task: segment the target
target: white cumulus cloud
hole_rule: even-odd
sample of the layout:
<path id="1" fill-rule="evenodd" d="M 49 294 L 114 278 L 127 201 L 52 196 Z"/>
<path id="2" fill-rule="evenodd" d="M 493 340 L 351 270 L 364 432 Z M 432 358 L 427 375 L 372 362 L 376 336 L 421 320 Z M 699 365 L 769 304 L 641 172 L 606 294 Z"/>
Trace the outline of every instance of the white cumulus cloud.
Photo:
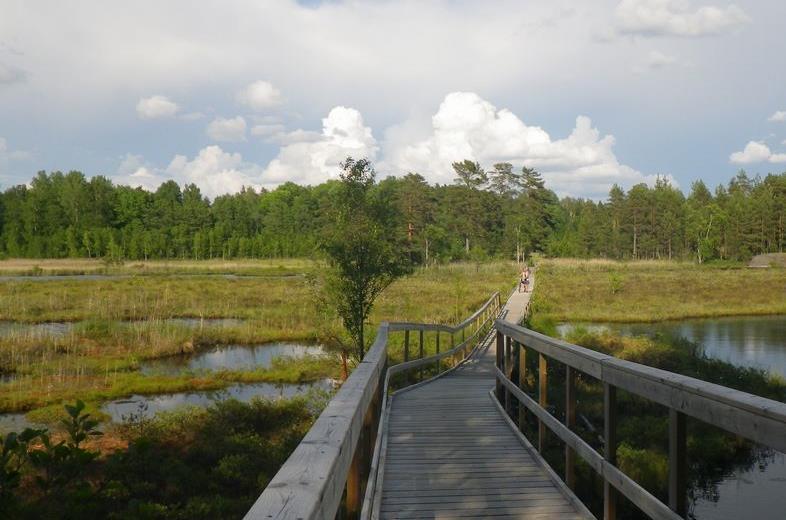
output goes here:
<path id="1" fill-rule="evenodd" d="M 206 131 L 207 135 L 212 139 L 216 141 L 231 142 L 244 141 L 247 127 L 245 119 L 241 116 L 231 118 L 226 118 L 218 117 L 208 124 Z"/>
<path id="2" fill-rule="evenodd" d="M 203 193 L 211 198 L 228 193 L 236 193 L 244 187 L 258 188 L 261 186 L 259 181 L 261 170 L 256 164 L 244 162 L 240 153 L 227 153 L 215 144 L 204 148 L 191 160 L 182 155 L 175 156 L 165 171 L 168 175 L 185 183 L 193 183 L 199 186 Z"/>
<path id="3" fill-rule="evenodd" d="M 749 22 L 750 18 L 742 9 L 733 4 L 725 7 L 706 5 L 695 8 L 686 0 L 622 0 L 615 9 L 616 30 L 622 34 L 650 36 L 670 36 L 693 37 L 720 34 Z"/>
<path id="4" fill-rule="evenodd" d="M 773 153 L 769 147 L 764 143 L 750 140 L 742 151 L 732 153 L 729 158 L 730 162 L 734 164 L 748 164 L 765 162 L 776 163 L 782 163 L 786 162 L 786 154 L 780 153 Z"/>
<path id="5" fill-rule="evenodd" d="M 259 80 L 249 85 L 239 92 L 237 96 L 238 101 L 243 104 L 248 106 L 254 110 L 260 111 L 278 106 L 282 103 L 282 99 L 281 92 L 268 81 Z"/>
<path id="6" fill-rule="evenodd" d="M 240 154 L 226 152 L 215 144 L 201 149 L 191 161 L 185 155 L 175 155 L 166 168 L 158 168 L 148 163 L 139 155 L 128 154 L 123 158 L 114 178 L 115 182 L 154 191 L 165 181 L 174 180 L 181 186 L 190 183 L 197 184 L 204 195 L 212 198 L 229 193 L 236 193 L 244 187 L 249 187 L 257 189 L 261 187 L 260 180 L 261 168 L 256 164 L 245 162 Z"/>
<path id="7" fill-rule="evenodd" d="M 285 134 L 288 143 L 282 146 L 276 158 L 272 160 L 264 170 L 263 177 L 266 184 L 277 184 L 288 181 L 304 184 L 317 184 L 338 176 L 340 163 L 349 156 L 357 158 L 366 157 L 374 161 L 378 150 L 378 146 L 370 128 L 365 125 L 361 113 L 355 109 L 339 106 L 333 108 L 322 122 L 323 127 L 321 134 L 299 130 Z"/>
<path id="8" fill-rule="evenodd" d="M 786 122 L 786 110 L 782 111 L 778 111 L 774 112 L 768 119 L 768 121 L 773 122 Z"/>
<path id="9" fill-rule="evenodd" d="M 616 141 L 612 135 L 601 136 L 588 117 L 577 116 L 575 129 L 564 139 L 553 139 L 543 128 L 527 125 L 508 109 L 499 109 L 476 94 L 468 92 L 456 92 L 446 96 L 431 121 L 430 136 L 410 143 L 399 135 L 395 144 L 386 148 L 385 159 L 380 169 L 398 174 L 410 171 L 421 173 L 432 182 L 452 183 L 455 175 L 450 164 L 465 159 L 475 160 L 486 166 L 504 161 L 513 163 L 516 167 L 529 166 L 541 171 L 549 187 L 563 195 L 584 195 L 603 198 L 614 183 L 626 186 L 641 182 L 654 182 L 655 176 L 646 176 L 634 169 L 619 162 L 612 149 Z"/>
<path id="10" fill-rule="evenodd" d="M 139 100 L 136 106 L 136 112 L 139 118 L 144 119 L 155 119 L 171 117 L 175 115 L 179 110 L 179 106 L 174 102 L 165 96 L 161 95 L 154 95 L 147 98 L 143 98 Z"/>

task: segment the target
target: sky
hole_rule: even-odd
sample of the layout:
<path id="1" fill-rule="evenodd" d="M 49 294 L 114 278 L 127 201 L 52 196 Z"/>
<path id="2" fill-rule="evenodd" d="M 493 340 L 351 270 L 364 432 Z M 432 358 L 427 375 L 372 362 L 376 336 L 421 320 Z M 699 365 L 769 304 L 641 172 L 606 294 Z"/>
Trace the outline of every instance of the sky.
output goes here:
<path id="1" fill-rule="evenodd" d="M 558 195 L 603 199 L 615 182 L 625 188 L 664 176 L 686 192 L 697 178 L 713 186 L 728 181 L 741 167 L 753 175 L 786 172 L 786 1 L 752 0 L 735 4 L 720 0 L 466 1 L 310 0 L 94 1 L 0 0 L 0 189 L 29 182 L 36 171 L 71 170 L 110 177 L 115 182 L 152 189 L 165 180 L 197 184 L 210 198 L 248 186 L 270 189 L 284 182 L 316 184 L 338 176 L 340 162 L 348 156 L 371 158 L 380 177 L 417 172 L 433 183 L 452 183 L 451 162 L 472 158 L 488 168 L 501 161 L 537 168 Z"/>

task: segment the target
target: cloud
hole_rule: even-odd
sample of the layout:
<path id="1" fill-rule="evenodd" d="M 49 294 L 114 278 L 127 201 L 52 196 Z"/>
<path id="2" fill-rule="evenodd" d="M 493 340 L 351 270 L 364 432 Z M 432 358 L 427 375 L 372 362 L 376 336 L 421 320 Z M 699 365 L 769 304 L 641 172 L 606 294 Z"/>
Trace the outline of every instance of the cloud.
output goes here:
<path id="1" fill-rule="evenodd" d="M 273 86 L 270 82 L 260 80 L 249 85 L 237 94 L 237 100 L 241 103 L 248 106 L 256 111 L 260 111 L 278 106 L 283 102 L 280 91 Z"/>
<path id="2" fill-rule="evenodd" d="M 749 22 L 750 18 L 743 10 L 734 5 L 723 7 L 706 5 L 693 9 L 687 0 L 622 0 L 615 9 L 616 29 L 619 34 L 650 36 L 668 36 L 695 37 L 720 34 L 739 27 Z"/>
<path id="3" fill-rule="evenodd" d="M 730 162 L 734 164 L 748 164 L 765 162 L 776 163 L 786 163 L 786 154 L 780 153 L 773 153 L 767 145 L 761 142 L 753 141 L 749 141 L 742 152 L 739 151 L 732 153 L 729 158 Z"/>
<path id="4" fill-rule="evenodd" d="M 229 193 L 236 193 L 244 187 L 252 187 L 257 189 L 261 187 L 260 180 L 261 168 L 253 163 L 245 163 L 239 153 L 230 153 L 223 151 L 218 145 L 211 145 L 202 149 L 193 160 L 188 160 L 186 156 L 179 155 L 175 156 L 166 169 L 166 173 L 172 177 L 188 183 L 194 183 L 198 185 L 205 195 L 213 197 Z"/>
<path id="5" fill-rule="evenodd" d="M 165 181 L 174 180 L 181 186 L 190 183 L 197 184 L 204 195 L 212 198 L 229 193 L 236 193 L 244 187 L 261 188 L 260 177 L 262 169 L 258 165 L 245 162 L 240 154 L 226 152 L 216 145 L 204 147 L 191 161 L 184 155 L 175 155 L 166 168 L 158 168 L 148 163 L 139 155 L 128 154 L 123 158 L 114 178 L 115 182 L 154 191 Z"/>
<path id="6" fill-rule="evenodd" d="M 781 110 L 774 112 L 768 119 L 768 121 L 773 122 L 786 122 L 786 111 L 779 111 Z"/>
<path id="7" fill-rule="evenodd" d="M 8 85 L 24 81 L 26 76 L 24 70 L 0 62 L 0 85 Z"/>
<path id="8" fill-rule="evenodd" d="M 212 139 L 216 141 L 233 142 L 242 141 L 246 141 L 246 120 L 241 116 L 227 119 L 219 117 L 213 120 L 208 126 L 206 130 L 207 135 Z"/>
<path id="9" fill-rule="evenodd" d="M 374 160 L 377 154 L 378 146 L 370 128 L 365 126 L 362 116 L 358 110 L 336 105 L 322 121 L 323 128 L 320 134 L 300 130 L 286 134 L 290 142 L 281 147 L 277 156 L 268 164 L 263 173 L 264 183 L 275 184 L 290 181 L 302 184 L 317 184 L 338 176 L 340 163 L 349 155 L 356 158 L 365 157 Z"/>
<path id="10" fill-rule="evenodd" d="M 566 138 L 554 140 L 546 131 L 537 126 L 529 126 L 509 110 L 497 108 L 476 94 L 469 92 L 456 92 L 447 95 L 431 120 L 430 135 L 422 139 L 407 141 L 405 136 L 397 135 L 395 144 L 386 147 L 385 158 L 380 168 L 391 173 L 401 174 L 410 171 L 421 173 L 432 182 L 452 183 L 454 176 L 451 163 L 465 159 L 476 160 L 486 165 L 504 161 L 513 163 L 516 167 L 527 166 L 536 168 L 543 173 L 549 187 L 563 195 L 583 195 L 603 198 L 614 183 L 628 186 L 642 182 L 654 183 L 655 176 L 646 176 L 634 169 L 619 162 L 612 149 L 616 141 L 612 135 L 601 136 L 588 117 L 577 116 L 575 128 Z"/>
<path id="11" fill-rule="evenodd" d="M 155 119 L 172 117 L 178 112 L 179 108 L 177 104 L 166 97 L 161 95 L 154 95 L 147 98 L 143 98 L 139 100 L 136 106 L 136 112 L 138 117 L 142 119 Z"/>
<path id="12" fill-rule="evenodd" d="M 678 61 L 676 57 L 667 55 L 662 53 L 658 51 L 653 50 L 648 54 L 647 61 L 647 66 L 652 69 L 658 69 L 666 67 L 674 64 Z"/>

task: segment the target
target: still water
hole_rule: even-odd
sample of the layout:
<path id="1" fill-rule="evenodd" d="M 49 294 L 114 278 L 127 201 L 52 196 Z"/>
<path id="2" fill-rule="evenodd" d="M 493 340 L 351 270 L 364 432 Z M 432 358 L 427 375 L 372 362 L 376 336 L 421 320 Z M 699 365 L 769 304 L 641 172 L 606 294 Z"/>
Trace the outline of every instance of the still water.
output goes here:
<path id="1" fill-rule="evenodd" d="M 738 366 L 754 367 L 770 371 L 786 377 L 786 316 L 766 316 L 762 317 L 739 317 L 626 324 L 610 323 L 578 324 L 562 324 L 557 327 L 559 334 L 564 335 L 579 324 L 589 330 L 605 330 L 624 335 L 650 335 L 660 334 L 666 337 L 683 337 L 698 344 L 705 355 L 711 358 L 723 360 Z"/>
<path id="2" fill-rule="evenodd" d="M 665 338 L 685 338 L 699 345 L 700 350 L 708 357 L 725 361 L 735 365 L 762 369 L 786 377 L 786 316 L 768 316 L 764 317 L 737 317 L 628 324 L 604 323 L 561 324 L 556 328 L 561 336 L 580 326 L 590 331 L 604 331 L 631 336 L 648 336 L 661 335 Z M 775 519 L 786 518 L 786 455 L 778 451 L 762 457 L 750 469 L 731 471 L 717 484 L 715 497 L 699 497 L 693 505 L 694 518 L 700 520 Z"/>
<path id="3" fill-rule="evenodd" d="M 274 359 L 279 358 L 297 358 L 309 355 L 320 355 L 325 352 L 320 345 L 307 345 L 281 342 L 250 346 L 242 345 L 232 345 L 219 347 L 190 356 L 175 356 L 146 361 L 139 366 L 143 374 L 165 374 L 169 375 L 185 372 L 195 372 L 207 370 L 248 370 L 271 367 Z"/>

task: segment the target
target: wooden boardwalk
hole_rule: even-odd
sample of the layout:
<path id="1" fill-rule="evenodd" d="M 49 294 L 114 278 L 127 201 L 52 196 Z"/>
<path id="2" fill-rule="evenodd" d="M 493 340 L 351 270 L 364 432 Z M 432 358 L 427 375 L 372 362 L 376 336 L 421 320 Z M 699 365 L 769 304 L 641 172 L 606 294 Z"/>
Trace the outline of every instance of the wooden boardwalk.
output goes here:
<path id="1" fill-rule="evenodd" d="M 382 484 L 381 518 L 486 518 L 586 518 L 585 510 L 577 509 L 569 493 L 533 456 L 507 422 L 489 395 L 495 383 L 494 370 L 495 344 L 488 338 L 481 350 L 461 367 L 427 384 L 399 392 L 392 399 Z M 529 299 L 529 293 L 514 293 L 506 304 L 506 320 L 516 323 L 523 318 Z"/>

